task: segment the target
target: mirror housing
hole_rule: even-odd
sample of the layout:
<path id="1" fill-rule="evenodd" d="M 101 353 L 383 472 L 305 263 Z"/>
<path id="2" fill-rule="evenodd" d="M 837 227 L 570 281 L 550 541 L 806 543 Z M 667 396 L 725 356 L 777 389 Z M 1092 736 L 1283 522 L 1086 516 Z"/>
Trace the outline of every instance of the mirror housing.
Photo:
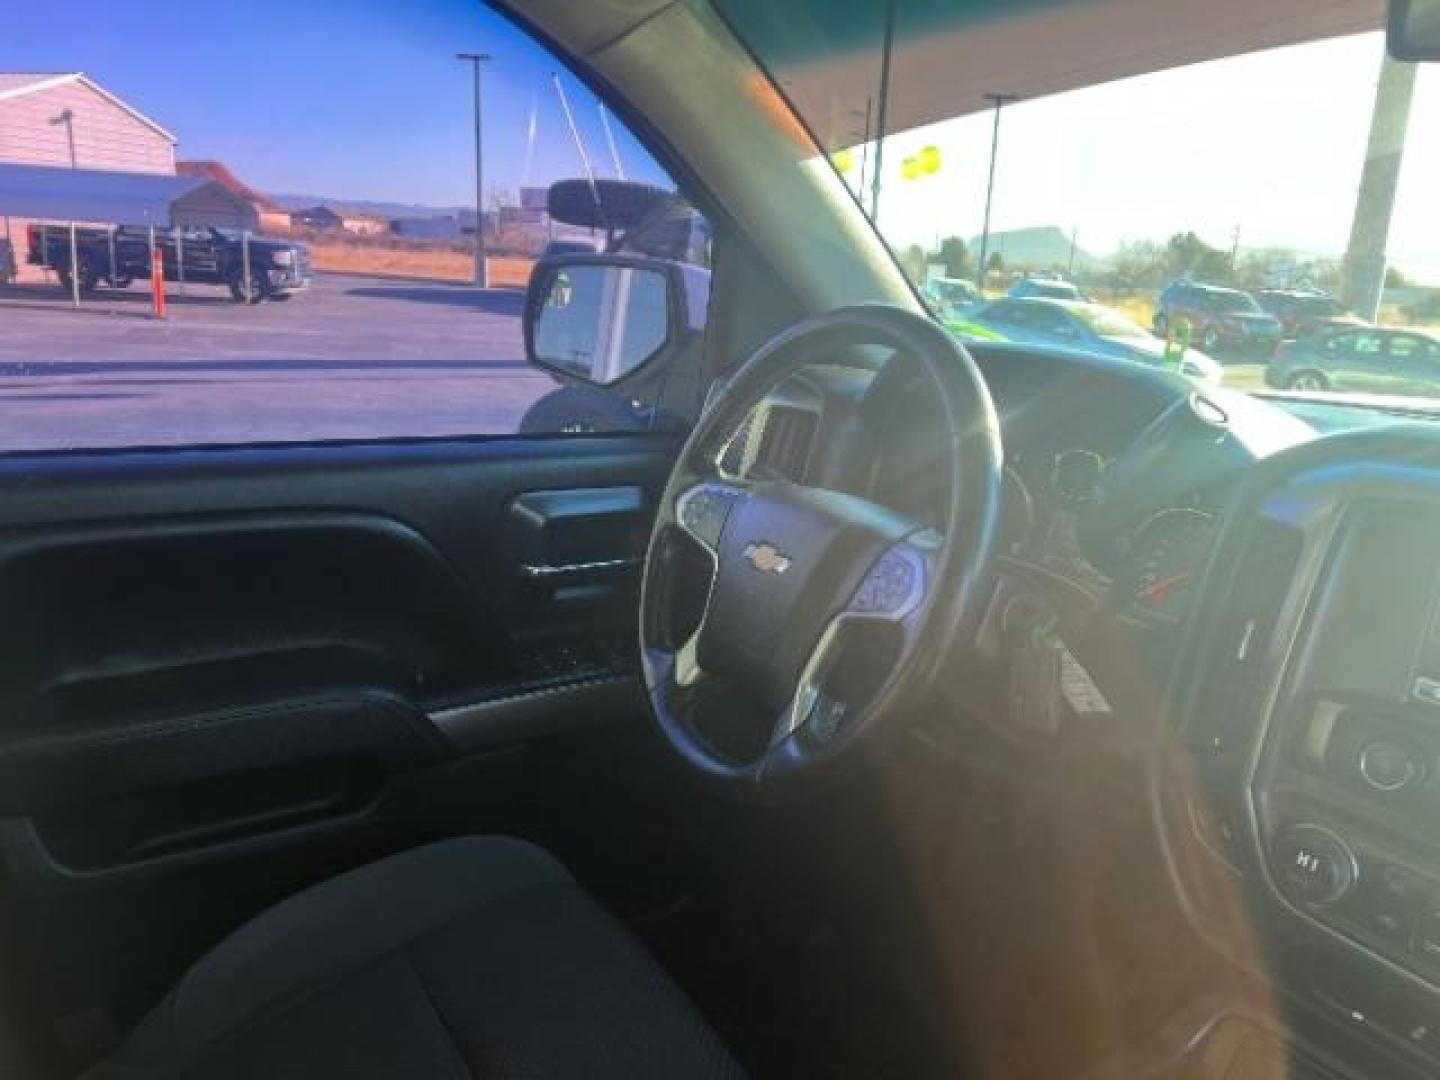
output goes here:
<path id="1" fill-rule="evenodd" d="M 541 258 L 532 271 L 524 306 L 523 329 L 527 361 L 565 382 L 612 388 L 627 384 L 662 354 L 675 352 L 680 344 L 703 328 L 708 295 L 708 275 L 701 269 L 672 261 L 620 253 L 588 254 L 565 253 Z"/>
<path id="2" fill-rule="evenodd" d="M 1397 60 L 1413 62 L 1440 61 L 1440 0 L 1390 0 L 1387 30 L 1387 48 L 1390 55 Z"/>

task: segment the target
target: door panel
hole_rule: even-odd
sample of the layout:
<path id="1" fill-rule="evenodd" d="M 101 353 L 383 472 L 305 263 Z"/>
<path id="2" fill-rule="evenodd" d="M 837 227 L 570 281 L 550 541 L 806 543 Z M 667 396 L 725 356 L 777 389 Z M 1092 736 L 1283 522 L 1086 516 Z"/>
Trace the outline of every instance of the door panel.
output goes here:
<path id="1" fill-rule="evenodd" d="M 265 906 L 323 878 L 405 847 L 457 833 L 497 832 L 529 837 L 552 849 L 590 885 L 633 909 L 673 903 L 674 878 L 652 868 L 681 864 L 673 808 L 684 801 L 654 745 L 632 661 L 638 562 L 679 437 L 644 434 L 0 457 L 0 840 L 0 944 L 14 943 L 30 1029 L 50 1039 L 59 1074 L 74 1074 L 134 1023 L 207 947 Z M 609 561 L 615 569 L 536 580 L 524 568 Z"/>
<path id="2" fill-rule="evenodd" d="M 0 848 L 23 883 L 48 889 L 98 885 L 312 840 L 318 833 L 366 833 L 395 779 L 605 718 L 638 722 L 643 715 L 630 664 L 636 584 L 653 502 L 675 450 L 674 438 L 659 435 L 41 457 L 0 461 L 0 722 Z"/>

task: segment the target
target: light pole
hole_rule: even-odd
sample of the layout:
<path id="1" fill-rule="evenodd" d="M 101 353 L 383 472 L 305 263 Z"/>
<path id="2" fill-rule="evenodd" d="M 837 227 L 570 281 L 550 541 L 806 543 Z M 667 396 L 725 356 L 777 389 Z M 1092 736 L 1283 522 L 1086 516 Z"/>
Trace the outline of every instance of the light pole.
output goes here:
<path id="1" fill-rule="evenodd" d="M 71 280 L 72 303 L 77 309 L 80 305 L 80 271 L 78 263 L 78 248 L 75 221 L 69 222 L 69 272 Z M 65 124 L 71 169 L 77 169 L 78 165 L 73 125 L 74 115 L 71 109 L 67 108 L 48 121 L 52 125 Z"/>
<path id="2" fill-rule="evenodd" d="M 992 134 L 992 143 L 982 232 L 977 285 L 983 290 L 986 278 L 993 189 L 998 149 L 998 138 L 1001 112 L 1004 106 L 1018 100 L 1018 96 L 1013 94 L 993 93 L 985 95 L 985 99 L 993 103 L 994 115 Z"/>
<path id="3" fill-rule="evenodd" d="M 475 167 L 476 199 L 476 237 L 474 279 L 477 287 L 488 288 L 488 268 L 484 229 L 482 125 L 482 64 L 491 61 L 492 55 L 483 53 L 457 53 L 455 58 L 471 64 L 473 72 Z"/>
<path id="4" fill-rule="evenodd" d="M 74 115 L 71 109 L 67 108 L 48 121 L 52 125 L 64 124 L 66 128 L 69 156 L 72 169 L 78 168 L 73 126 Z"/>

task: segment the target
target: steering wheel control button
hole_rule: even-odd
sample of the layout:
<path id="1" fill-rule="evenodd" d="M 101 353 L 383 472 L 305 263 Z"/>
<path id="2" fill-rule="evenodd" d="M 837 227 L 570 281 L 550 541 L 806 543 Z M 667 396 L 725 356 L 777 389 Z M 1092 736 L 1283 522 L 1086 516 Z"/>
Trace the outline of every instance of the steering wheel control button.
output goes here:
<path id="1" fill-rule="evenodd" d="M 1370 787 L 1383 793 L 1396 793 L 1412 786 L 1423 778 L 1424 768 L 1423 758 L 1412 749 L 1392 741 L 1382 740 L 1369 743 L 1361 751 L 1359 757 L 1359 769 L 1362 777 Z"/>
<path id="2" fill-rule="evenodd" d="M 863 614 L 893 615 L 903 609 L 915 591 L 919 570 L 914 561 L 893 548 L 880 558 L 867 574 L 856 593 L 851 605 L 853 611 Z"/>
<path id="3" fill-rule="evenodd" d="M 1280 885 L 1294 899 L 1308 906 L 1326 906 L 1341 900 L 1355 886 L 1358 875 L 1356 860 L 1348 845 L 1330 830 L 1312 825 L 1300 825 L 1288 828 L 1279 834 L 1272 848 L 1272 866 Z"/>
<path id="4" fill-rule="evenodd" d="M 685 529 L 712 550 L 718 547 L 728 515 L 738 495 L 731 489 L 716 485 L 695 488 L 683 497 L 678 507 L 679 520 Z"/>
<path id="5" fill-rule="evenodd" d="M 1397 867 L 1383 865 L 1368 867 L 1361 890 L 1361 899 L 1356 906 L 1361 924 L 1372 934 L 1386 943 L 1404 946 L 1408 944 L 1413 923 L 1413 915 L 1420 893 L 1420 887 L 1416 879 Z"/>

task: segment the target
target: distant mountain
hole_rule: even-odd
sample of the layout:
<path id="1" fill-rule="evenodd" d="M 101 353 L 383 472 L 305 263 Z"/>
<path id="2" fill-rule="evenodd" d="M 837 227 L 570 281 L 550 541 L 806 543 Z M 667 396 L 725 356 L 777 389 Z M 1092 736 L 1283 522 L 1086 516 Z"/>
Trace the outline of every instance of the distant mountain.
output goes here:
<path id="1" fill-rule="evenodd" d="M 469 215 L 473 221 L 473 207 L 439 207 L 366 200 L 357 200 L 305 194 L 271 194 L 270 198 L 287 210 L 292 211 L 306 209 L 321 205 L 345 207 L 358 212 L 374 214 L 390 218 L 421 218 Z"/>
<path id="2" fill-rule="evenodd" d="M 1055 226 L 1040 226 L 990 233 L 988 252 L 1000 252 L 1007 268 L 1027 268 L 1040 269 L 1063 268 L 1069 264 L 1071 253 L 1071 239 L 1069 234 Z M 1075 265 L 1077 269 L 1094 264 L 1095 257 L 1078 246 L 1075 253 Z M 967 240 L 967 249 L 978 258 L 981 243 L 980 236 Z"/>

